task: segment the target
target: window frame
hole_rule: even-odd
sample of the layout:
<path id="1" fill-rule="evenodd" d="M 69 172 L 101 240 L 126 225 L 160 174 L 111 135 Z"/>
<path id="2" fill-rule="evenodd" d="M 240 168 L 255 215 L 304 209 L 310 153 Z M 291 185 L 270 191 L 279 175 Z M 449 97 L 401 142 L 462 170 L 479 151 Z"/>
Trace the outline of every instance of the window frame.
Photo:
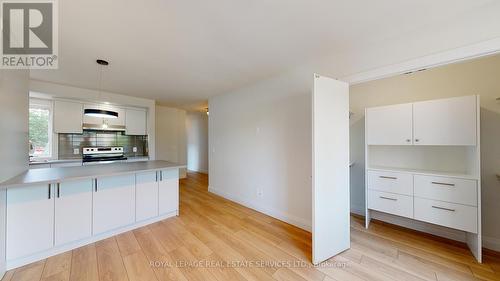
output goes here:
<path id="1" fill-rule="evenodd" d="M 50 150 L 50 155 L 41 157 L 37 156 L 30 157 L 30 161 L 39 161 L 52 160 L 57 159 L 57 154 L 56 137 L 53 132 L 53 118 L 54 114 L 53 109 L 54 111 L 53 101 L 45 99 L 35 98 L 29 97 L 29 105 L 28 110 L 32 108 L 36 107 L 49 110 L 48 138 L 48 146 Z M 29 157 L 29 150 L 28 155 Z M 29 133 L 29 127 L 28 130 Z"/>

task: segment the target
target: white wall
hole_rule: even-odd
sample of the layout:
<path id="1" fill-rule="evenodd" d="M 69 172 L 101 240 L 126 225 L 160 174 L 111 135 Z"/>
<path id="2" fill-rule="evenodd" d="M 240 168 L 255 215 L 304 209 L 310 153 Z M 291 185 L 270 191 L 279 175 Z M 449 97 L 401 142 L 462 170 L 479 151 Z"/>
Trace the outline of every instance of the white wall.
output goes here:
<path id="1" fill-rule="evenodd" d="M 495 100 L 500 94 L 500 82 L 498 78 L 500 67 L 500 55 L 498 55 L 445 66 L 409 75 L 402 75 L 351 86 L 350 101 L 351 110 L 355 113 L 351 121 L 351 160 L 355 160 L 355 164 L 351 171 L 351 206 L 353 212 L 364 211 L 364 108 L 383 105 L 403 103 L 458 96 L 481 95 L 481 137 L 482 203 L 483 241 L 485 247 L 500 250 L 500 226 L 498 219 L 500 196 L 500 183 L 495 174 L 500 172 L 500 102 Z"/>
<path id="2" fill-rule="evenodd" d="M 150 159 L 154 160 L 156 155 L 155 132 L 155 124 L 156 120 L 155 109 L 155 101 L 153 100 L 140 98 L 107 92 L 102 92 L 99 95 L 99 91 L 64 85 L 34 80 L 30 80 L 29 90 L 33 92 L 37 92 L 53 98 L 66 98 L 84 101 L 103 102 L 107 102 L 124 106 L 140 107 L 148 109 L 147 126 L 149 154 Z"/>
<path id="3" fill-rule="evenodd" d="M 187 164 L 186 127 L 185 129 L 186 119 L 186 111 L 179 109 L 160 106 L 156 106 L 156 145 L 157 143 L 156 152 L 156 159 L 169 161 L 184 165 Z M 186 169 L 180 169 L 181 177 L 186 177 Z"/>
<path id="4" fill-rule="evenodd" d="M 208 173 L 208 115 L 204 112 L 188 112 L 186 116 L 187 151 L 187 166 L 188 170 L 196 171 L 204 173 Z"/>
<path id="5" fill-rule="evenodd" d="M 293 71 L 282 75 L 224 95 L 214 97 L 209 100 L 210 115 L 209 120 L 209 190 L 220 195 L 267 214 L 306 229 L 311 229 L 311 183 L 312 159 L 311 96 L 313 77 L 312 72 Z M 263 196 L 258 195 L 260 189 Z"/>
<path id="6" fill-rule="evenodd" d="M 28 167 L 28 113 L 29 75 L 29 71 L 25 70 L 0 70 L 0 131 L 3 135 L 0 139 L 0 154 L 2 161 L 0 161 L 0 183 L 25 171 Z M 6 192 L 4 190 L 0 192 L 0 279 L 5 271 L 5 230 Z"/>

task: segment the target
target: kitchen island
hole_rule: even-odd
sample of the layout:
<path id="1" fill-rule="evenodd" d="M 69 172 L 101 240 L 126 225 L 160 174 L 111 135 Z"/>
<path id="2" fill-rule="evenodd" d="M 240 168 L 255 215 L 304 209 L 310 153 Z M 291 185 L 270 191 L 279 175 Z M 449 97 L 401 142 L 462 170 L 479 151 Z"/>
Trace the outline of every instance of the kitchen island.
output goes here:
<path id="1" fill-rule="evenodd" d="M 137 162 L 75 167 L 49 168 L 29 170 L 0 184 L 0 199 L 3 213 L 5 211 L 6 268 L 11 269 L 67 251 L 133 229 L 170 217 L 178 215 L 179 207 L 179 169 L 186 166 L 164 161 Z"/>

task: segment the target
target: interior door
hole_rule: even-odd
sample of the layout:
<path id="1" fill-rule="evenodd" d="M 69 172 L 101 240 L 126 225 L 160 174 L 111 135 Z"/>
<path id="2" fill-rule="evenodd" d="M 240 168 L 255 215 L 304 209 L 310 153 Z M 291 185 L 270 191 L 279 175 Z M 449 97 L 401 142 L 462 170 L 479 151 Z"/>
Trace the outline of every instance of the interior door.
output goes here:
<path id="1" fill-rule="evenodd" d="M 312 233 L 313 241 L 312 256 L 314 264 L 318 264 L 350 248 L 350 222 L 349 167 L 349 85 L 344 82 L 321 76 L 315 74 L 312 98 L 313 158 L 312 184 L 313 196 L 312 209 L 313 218 Z"/>

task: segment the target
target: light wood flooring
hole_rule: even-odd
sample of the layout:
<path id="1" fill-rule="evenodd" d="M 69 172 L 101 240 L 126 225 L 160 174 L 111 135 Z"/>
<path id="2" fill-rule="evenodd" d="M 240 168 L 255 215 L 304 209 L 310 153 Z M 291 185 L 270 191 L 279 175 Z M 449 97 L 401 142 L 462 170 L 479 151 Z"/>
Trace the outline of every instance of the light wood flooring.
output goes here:
<path id="1" fill-rule="evenodd" d="M 351 249 L 332 259 L 324 267 L 310 267 L 311 251 L 311 235 L 307 232 L 207 192 L 207 175 L 190 173 L 187 179 L 181 181 L 180 216 L 166 220 L 7 272 L 3 280 L 16 281 L 47 280 L 128 280 L 133 281 L 166 280 L 284 280 L 366 281 L 379 280 L 500 280 L 500 257 L 493 253 L 486 253 L 483 264 L 478 264 L 463 244 L 377 222 L 372 223 L 369 230 L 364 229 L 362 218 L 352 217 Z M 261 266 L 263 261 L 276 261 L 295 264 L 292 268 L 283 267 L 276 263 L 272 266 Z M 217 267 L 219 265 L 234 265 L 234 261 L 239 261 L 238 266 Z M 203 261 L 206 265 L 190 263 L 194 261 Z"/>

